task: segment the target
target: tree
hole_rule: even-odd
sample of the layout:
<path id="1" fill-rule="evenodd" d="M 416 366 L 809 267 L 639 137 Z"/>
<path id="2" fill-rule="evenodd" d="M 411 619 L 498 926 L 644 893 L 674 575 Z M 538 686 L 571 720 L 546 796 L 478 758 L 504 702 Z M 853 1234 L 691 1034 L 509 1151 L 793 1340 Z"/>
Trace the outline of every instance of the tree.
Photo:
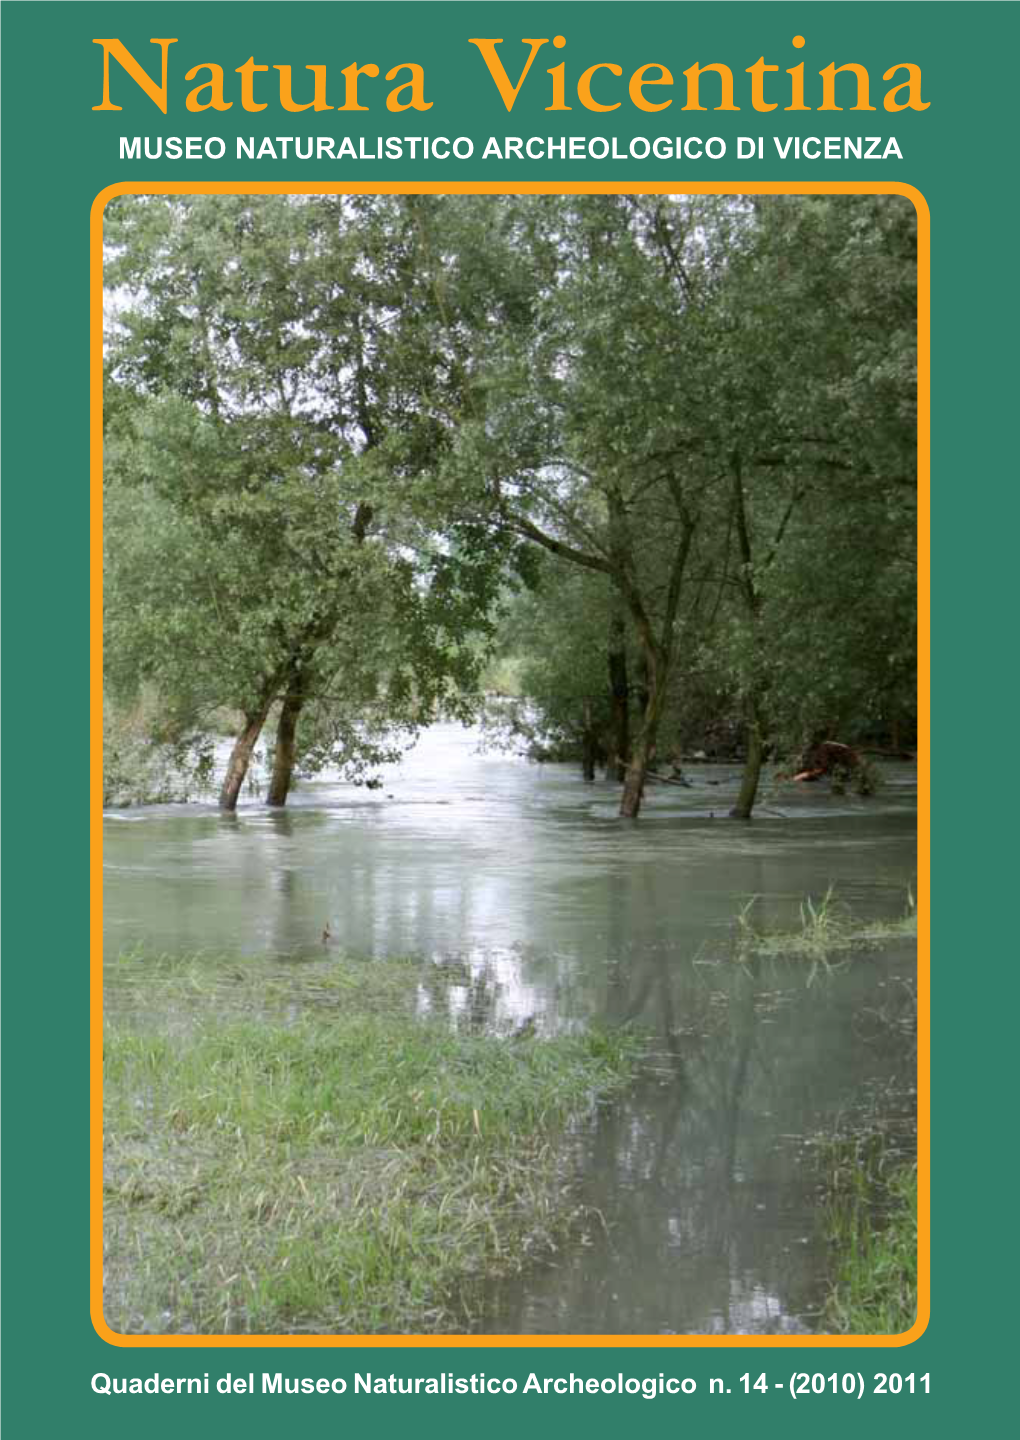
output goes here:
<path id="1" fill-rule="evenodd" d="M 677 688 L 741 709 L 747 762 L 735 816 L 751 816 L 765 754 L 805 733 L 849 723 L 873 726 L 911 714 L 915 397 L 913 211 L 889 197 L 418 197 L 122 199 L 110 210 L 111 279 L 120 300 L 110 351 L 108 630 L 111 685 L 152 679 L 182 725 L 206 707 L 227 705 L 242 716 L 221 799 L 234 806 L 253 748 L 271 711 L 278 715 L 270 800 L 284 802 L 296 764 L 374 764 L 394 734 L 470 693 L 500 588 L 534 556 L 571 568 L 525 604 L 539 662 L 531 674 L 552 709 L 569 697 L 590 763 L 601 747 L 622 779 L 620 815 L 635 818 L 664 727 L 692 709 Z M 584 648 L 584 665 L 561 668 L 571 633 Z"/>
<path id="2" fill-rule="evenodd" d="M 723 574 L 733 576 L 727 653 L 746 714 L 747 760 L 735 816 L 750 818 L 766 746 L 791 747 L 871 714 L 898 689 L 905 702 L 914 651 L 912 562 L 916 491 L 916 258 L 913 208 L 895 199 L 828 197 L 817 201 L 759 201 L 748 241 L 732 259 L 723 293 L 727 319 L 712 391 L 729 439 L 732 512 Z"/>
<path id="3" fill-rule="evenodd" d="M 818 620 L 817 598 L 837 608 L 855 598 L 837 579 L 853 572 L 861 544 L 900 553 L 913 492 L 912 244 L 905 208 L 842 199 L 772 202 L 713 199 L 593 197 L 519 202 L 512 223 L 513 246 L 530 257 L 535 279 L 534 326 L 524 343 L 518 332 L 496 358 L 484 431 L 461 437 L 473 464 L 489 473 L 491 519 L 565 562 L 606 577 L 625 611 L 639 647 L 643 696 L 621 797 L 621 815 L 637 815 L 679 656 L 717 644 L 745 715 L 746 767 L 735 817 L 751 816 L 765 750 L 777 740 L 773 720 L 791 711 L 787 687 L 797 683 L 788 659 L 810 647 L 775 622 L 796 615 L 806 636 Z M 868 568 L 875 587 L 905 593 L 894 564 Z M 867 632 L 876 656 L 866 683 L 873 684 L 883 652 L 880 627 Z M 818 557 L 814 586 L 797 587 L 806 555 Z M 844 667 L 846 687 L 863 684 Z"/>
<path id="4" fill-rule="evenodd" d="M 521 701 L 507 710 L 512 732 L 530 736 L 539 754 L 549 750 L 579 758 L 585 780 L 593 780 L 599 764 L 615 771 L 626 737 L 627 715 L 623 720 L 623 739 L 618 706 L 628 707 L 628 697 L 614 690 L 613 678 L 622 662 L 625 682 L 627 661 L 626 640 L 614 637 L 614 597 L 606 579 L 586 569 L 558 564 L 548 557 L 537 566 L 530 587 L 521 591 L 508 605 L 498 639 L 503 652 L 515 661 L 515 686 Z"/>
<path id="5" fill-rule="evenodd" d="M 714 284 L 712 265 L 698 235 L 707 217 L 695 205 L 682 213 L 685 235 L 670 242 L 688 250 L 682 284 L 667 273 L 652 241 L 655 216 L 617 196 L 521 205 L 515 220 L 512 243 L 530 256 L 538 286 L 534 329 L 523 347 L 517 334 L 501 357 L 489 388 L 492 398 L 484 432 L 461 437 L 471 461 L 491 476 L 491 519 L 558 558 L 607 577 L 634 633 L 640 657 L 641 708 L 628 750 L 620 815 L 638 815 L 648 769 L 653 760 L 687 605 L 695 608 L 705 583 L 695 576 L 699 534 L 709 529 L 718 506 L 716 473 L 707 459 L 705 433 L 698 413 L 700 332 L 693 318 L 693 287 L 708 295 Z M 621 700 L 625 680 L 617 668 Z"/>
<path id="6" fill-rule="evenodd" d="M 446 499 L 432 481 L 449 422 L 463 402 L 463 373 L 448 313 L 421 252 L 425 220 L 415 203 L 387 199 L 191 197 L 171 200 L 124 200 L 111 207 L 109 281 L 121 294 L 109 367 L 120 414 L 131 413 L 108 455 L 109 492 L 107 625 L 111 672 L 123 682 L 149 676 L 180 714 L 227 705 L 242 717 L 221 791 L 222 807 L 234 809 L 257 740 L 275 703 L 280 707 L 269 801 L 284 804 L 299 753 L 312 765 L 338 761 L 356 769 L 381 757 L 380 734 L 414 727 L 475 680 L 478 649 L 466 643 L 470 627 L 482 628 L 501 562 L 496 537 L 470 555 L 444 529 Z"/>

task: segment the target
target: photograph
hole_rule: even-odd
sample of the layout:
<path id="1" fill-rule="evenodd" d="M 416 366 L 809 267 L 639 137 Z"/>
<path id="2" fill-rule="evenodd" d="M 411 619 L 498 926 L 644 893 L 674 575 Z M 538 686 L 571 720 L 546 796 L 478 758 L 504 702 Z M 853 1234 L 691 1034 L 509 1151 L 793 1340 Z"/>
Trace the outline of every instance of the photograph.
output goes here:
<path id="1" fill-rule="evenodd" d="M 463 1337 L 904 1336 L 918 1319 L 918 752 L 928 719 L 918 691 L 918 393 L 920 217 L 904 186 L 680 186 L 653 185 L 261 187 L 118 186 L 102 210 L 102 1316 L 114 1337 Z"/>

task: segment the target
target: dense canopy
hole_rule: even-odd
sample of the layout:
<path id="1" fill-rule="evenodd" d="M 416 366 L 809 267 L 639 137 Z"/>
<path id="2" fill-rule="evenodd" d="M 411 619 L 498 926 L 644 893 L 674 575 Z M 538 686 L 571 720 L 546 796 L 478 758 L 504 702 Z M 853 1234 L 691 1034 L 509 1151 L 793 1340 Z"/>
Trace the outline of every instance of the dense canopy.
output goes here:
<path id="1" fill-rule="evenodd" d="M 897 197 L 600 196 L 123 197 L 109 207 L 105 506 L 106 679 L 111 714 L 128 715 L 144 696 L 151 733 L 166 741 L 196 740 L 228 722 L 235 738 L 219 794 L 233 808 L 264 729 L 275 736 L 269 802 L 284 804 L 295 773 L 335 763 L 362 778 L 405 737 L 439 713 L 473 714 L 493 687 L 511 690 L 531 735 L 621 779 L 621 814 L 635 817 L 650 773 L 695 751 L 740 753 L 746 768 L 735 815 L 751 815 L 764 760 L 784 764 L 822 740 L 895 748 L 911 741 L 915 706 L 916 326 L 915 211 Z"/>

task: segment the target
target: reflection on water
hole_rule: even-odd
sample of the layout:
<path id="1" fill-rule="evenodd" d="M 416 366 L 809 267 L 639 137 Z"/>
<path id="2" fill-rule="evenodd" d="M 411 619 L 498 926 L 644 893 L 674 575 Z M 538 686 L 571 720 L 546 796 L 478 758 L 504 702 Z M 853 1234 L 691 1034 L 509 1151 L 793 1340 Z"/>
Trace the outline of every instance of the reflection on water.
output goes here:
<path id="1" fill-rule="evenodd" d="M 824 1254 L 815 1224 L 818 1196 L 814 1141 L 865 1117 L 909 1138 L 914 1102 L 912 947 L 891 954 L 856 956 L 846 969 L 808 984 L 802 964 L 677 963 L 663 954 L 637 970 L 607 966 L 604 1015 L 638 1019 L 654 1033 L 653 1052 L 627 1099 L 595 1116 L 576 1136 L 585 1182 L 584 1199 L 595 1217 L 584 1244 L 562 1256 L 545 1273 L 507 1281 L 478 1302 L 485 1329 L 510 1332 L 681 1333 L 809 1330 L 818 1304 Z"/>
<path id="2" fill-rule="evenodd" d="M 914 874 L 915 795 L 911 771 L 892 770 L 886 788 L 873 800 L 836 799 L 813 786 L 777 795 L 749 827 L 724 821 L 738 778 L 733 767 L 698 767 L 694 790 L 655 789 L 637 826 L 615 820 L 616 787 L 583 785 L 572 769 L 476 753 L 474 734 L 438 725 L 375 792 L 326 779 L 304 784 L 285 813 L 253 805 L 228 818 L 201 806 L 117 812 L 105 824 L 105 935 L 111 955 L 140 943 L 172 953 L 217 950 L 292 961 L 323 960 L 322 930 L 328 924 L 332 944 L 362 956 L 417 955 L 443 966 L 442 984 L 420 986 L 418 1006 L 503 1035 L 532 1022 L 540 1034 L 593 1021 L 634 1024 L 651 1037 L 643 1071 L 626 1100 L 582 1123 L 566 1142 L 577 1154 L 588 1221 L 575 1246 L 551 1264 L 468 1298 L 474 1328 L 491 1332 L 689 1333 L 810 1330 L 823 1258 L 816 1228 L 817 1184 L 811 1141 L 862 1114 L 907 1133 L 916 1069 L 911 1037 L 913 946 L 868 954 L 813 982 L 803 961 L 738 967 L 728 955 L 734 914 L 749 895 L 761 896 L 755 914 L 772 927 L 795 923 L 800 899 L 834 883 L 860 916 L 898 916 Z"/>

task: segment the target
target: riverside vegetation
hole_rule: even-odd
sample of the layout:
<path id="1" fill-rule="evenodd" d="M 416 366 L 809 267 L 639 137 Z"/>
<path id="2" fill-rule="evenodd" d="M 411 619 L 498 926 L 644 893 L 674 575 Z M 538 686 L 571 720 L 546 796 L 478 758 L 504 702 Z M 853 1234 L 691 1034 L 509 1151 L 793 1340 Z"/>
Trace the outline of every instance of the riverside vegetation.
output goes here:
<path id="1" fill-rule="evenodd" d="M 457 1299 L 474 1276 L 512 1269 L 553 1251 L 568 1234 L 594 1222 L 577 1204 L 556 1142 L 566 1124 L 616 1092 L 628 1076 L 634 1046 L 625 1035 L 589 1034 L 552 1040 L 458 1034 L 410 1014 L 416 966 L 338 960 L 268 979 L 232 957 L 171 961 L 134 954 L 112 967 L 108 979 L 104 1101 L 107 1319 L 113 1328 L 132 1332 L 372 1332 L 463 1328 L 468 1319 Z"/>
<path id="2" fill-rule="evenodd" d="M 854 1334 L 900 1334 L 912 1327 L 917 1315 L 918 1182 L 916 1164 L 895 1156 L 880 1135 L 864 1135 L 833 1143 L 829 1150 L 825 1223 L 832 1254 L 832 1277 L 822 1319 L 826 1328 Z"/>
<path id="3" fill-rule="evenodd" d="M 863 922 L 854 916 L 849 906 L 839 899 L 834 886 L 830 885 L 820 898 L 806 897 L 799 905 L 799 927 L 769 930 L 755 923 L 754 912 L 758 897 L 752 897 L 738 912 L 735 954 L 739 960 L 753 957 L 804 958 L 818 965 L 827 966 L 840 956 L 885 944 L 899 938 L 916 938 L 917 926 L 913 893 L 908 892 L 905 914 L 899 919 Z"/>
<path id="4" fill-rule="evenodd" d="M 649 1061 L 649 1038 L 626 1027 L 539 1040 L 532 1025 L 479 1033 L 468 1018 L 453 1027 L 441 1003 L 460 971 L 412 961 L 369 962 L 343 958 L 268 967 L 231 955 L 161 956 L 138 951 L 107 965 L 104 1105 L 107 1320 L 123 1332 L 360 1333 L 470 1329 L 476 1285 L 549 1261 L 607 1223 L 579 1192 L 565 1133 L 623 1095 Z M 821 1147 L 830 1279 L 819 1328 L 894 1334 L 910 1326 L 916 1309 L 916 1171 L 866 1129 Z M 820 975 L 912 931 L 912 917 L 880 927 L 859 925 L 829 890 L 819 902 L 805 901 L 801 929 L 753 934 L 744 908 L 737 918 L 733 951 L 743 965 L 769 964 L 772 988 L 781 964 L 806 959 Z"/>
<path id="5" fill-rule="evenodd" d="M 720 749 L 744 762 L 733 816 L 751 817 L 765 766 L 826 740 L 909 752 L 916 729 L 916 213 L 901 197 L 604 196 L 576 197 L 359 196 L 119 196 L 105 212 L 110 315 L 105 404 L 105 679 L 112 701 L 126 706 L 144 686 L 155 698 L 163 738 L 200 736 L 216 712 L 234 717 L 233 749 L 218 777 L 221 807 L 235 809 L 262 732 L 272 733 L 268 803 L 284 806 L 296 776 L 335 767 L 363 780 L 435 715 L 471 716 L 494 662 L 511 660 L 523 700 L 545 734 L 580 758 L 589 780 L 600 763 L 619 784 L 619 814 L 634 819 L 665 757 Z"/>

